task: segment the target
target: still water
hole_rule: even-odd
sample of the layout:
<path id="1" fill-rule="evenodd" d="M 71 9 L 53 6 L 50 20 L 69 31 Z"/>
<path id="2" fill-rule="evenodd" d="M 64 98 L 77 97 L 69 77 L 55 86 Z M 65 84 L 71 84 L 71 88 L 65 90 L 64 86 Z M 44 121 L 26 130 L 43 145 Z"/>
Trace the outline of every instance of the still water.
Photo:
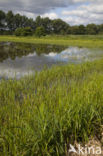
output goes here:
<path id="1" fill-rule="evenodd" d="M 53 65 L 60 65 L 68 63 L 73 63 L 75 64 L 87 61 L 90 61 L 101 58 L 103 55 L 103 50 L 97 49 L 91 49 L 75 47 L 58 46 L 54 45 L 42 45 L 36 44 L 38 45 L 33 44 L 15 43 L 7 42 L 4 42 L 0 43 L 0 78 L 4 77 L 7 78 L 15 78 L 13 77 L 19 78 L 25 75 L 30 74 L 34 72 L 34 70 L 42 70 L 45 66 L 50 67 Z"/>

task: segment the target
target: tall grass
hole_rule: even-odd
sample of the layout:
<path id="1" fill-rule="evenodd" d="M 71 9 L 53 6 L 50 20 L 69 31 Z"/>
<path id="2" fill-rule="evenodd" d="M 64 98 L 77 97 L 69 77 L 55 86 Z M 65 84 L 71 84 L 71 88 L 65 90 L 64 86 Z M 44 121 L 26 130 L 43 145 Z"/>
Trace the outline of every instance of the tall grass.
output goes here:
<path id="1" fill-rule="evenodd" d="M 69 143 L 74 143 L 75 141 L 82 142 L 86 142 L 91 137 L 100 136 L 101 132 L 101 125 L 103 125 L 103 60 L 99 60 L 91 63 L 87 63 L 79 65 L 67 65 L 59 67 L 53 67 L 49 70 L 46 69 L 40 72 L 35 74 L 35 76 L 31 75 L 21 79 L 22 80 L 2 80 L 0 83 L 0 155 L 5 156 L 52 156 L 59 156 L 59 155 L 63 156 L 67 153 Z"/>

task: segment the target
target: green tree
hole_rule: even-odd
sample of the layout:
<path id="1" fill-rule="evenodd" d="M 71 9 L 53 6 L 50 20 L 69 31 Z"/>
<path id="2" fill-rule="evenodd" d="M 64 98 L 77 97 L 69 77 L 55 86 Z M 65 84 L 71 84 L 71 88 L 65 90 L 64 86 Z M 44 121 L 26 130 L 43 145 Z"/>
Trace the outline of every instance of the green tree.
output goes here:
<path id="1" fill-rule="evenodd" d="M 68 33 L 67 32 L 68 28 L 68 24 L 62 20 L 60 19 L 56 19 L 52 21 L 52 27 L 53 33 L 58 34 Z"/>
<path id="2" fill-rule="evenodd" d="M 43 21 L 41 17 L 39 16 L 37 16 L 35 21 L 36 25 L 36 27 L 40 27 L 43 26 Z"/>
<path id="3" fill-rule="evenodd" d="M 37 27 L 35 33 L 36 36 L 39 37 L 47 35 L 45 34 L 45 30 L 44 27 Z"/>
<path id="4" fill-rule="evenodd" d="M 47 35 L 48 34 L 52 33 L 52 20 L 51 20 L 47 17 L 45 18 L 43 18 L 42 21 L 42 25 L 45 29 Z"/>
<path id="5" fill-rule="evenodd" d="M 28 18 L 26 25 L 28 27 L 32 27 L 30 28 L 34 29 L 36 28 L 36 24 L 34 20 L 31 18 L 29 20 Z"/>
<path id="6" fill-rule="evenodd" d="M 78 32 L 80 35 L 84 35 L 86 33 L 86 29 L 84 25 L 80 25 L 78 28 Z"/>
<path id="7" fill-rule="evenodd" d="M 21 16 L 20 14 L 16 14 L 14 17 L 14 23 L 15 29 L 19 28 L 20 27 L 32 27 L 30 28 L 35 29 L 35 22 L 31 17 L 30 19 L 25 16 Z"/>
<path id="8" fill-rule="evenodd" d="M 11 32 L 12 31 L 15 29 L 14 24 L 14 15 L 12 11 L 8 11 L 7 15 L 6 13 L 6 18 L 7 26 Z"/>
<path id="9" fill-rule="evenodd" d="M 5 25 L 4 26 L 5 20 L 5 14 L 1 9 L 0 11 L 0 28 L 4 27 Z"/>
<path id="10" fill-rule="evenodd" d="M 22 16 L 21 19 L 21 27 L 26 27 L 27 25 L 28 18 L 26 16 Z"/>
<path id="11" fill-rule="evenodd" d="M 98 32 L 99 34 L 103 34 L 103 24 L 99 25 L 98 26 Z"/>
<path id="12" fill-rule="evenodd" d="M 72 30 L 70 25 L 68 25 L 67 32 L 67 34 L 72 34 Z"/>
<path id="13" fill-rule="evenodd" d="M 14 17 L 14 29 L 16 29 L 23 26 L 22 25 L 21 23 L 22 21 L 22 16 L 20 14 L 16 14 Z"/>
<path id="14" fill-rule="evenodd" d="M 97 25 L 93 24 L 88 24 L 86 28 L 87 34 L 95 35 L 98 34 L 98 29 Z"/>
<path id="15" fill-rule="evenodd" d="M 79 33 L 79 26 L 72 26 L 71 29 L 71 34 L 78 35 Z"/>

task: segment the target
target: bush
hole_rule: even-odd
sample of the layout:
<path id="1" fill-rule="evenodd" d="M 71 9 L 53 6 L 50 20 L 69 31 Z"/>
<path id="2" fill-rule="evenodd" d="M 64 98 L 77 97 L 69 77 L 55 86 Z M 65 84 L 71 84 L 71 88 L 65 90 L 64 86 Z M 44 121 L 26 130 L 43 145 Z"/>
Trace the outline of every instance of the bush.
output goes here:
<path id="1" fill-rule="evenodd" d="M 32 31 L 30 27 L 26 27 L 24 28 L 17 28 L 15 31 L 15 35 L 18 36 L 31 36 L 32 35 Z"/>
<path id="2" fill-rule="evenodd" d="M 21 36 L 22 28 L 17 28 L 15 31 L 15 35 L 17 36 Z"/>
<path id="3" fill-rule="evenodd" d="M 38 37 L 45 36 L 46 35 L 44 27 L 37 27 L 35 33 L 36 36 Z"/>
<path id="4" fill-rule="evenodd" d="M 4 30 L 2 28 L 0 31 L 0 35 L 13 35 L 13 31 L 8 30 Z"/>

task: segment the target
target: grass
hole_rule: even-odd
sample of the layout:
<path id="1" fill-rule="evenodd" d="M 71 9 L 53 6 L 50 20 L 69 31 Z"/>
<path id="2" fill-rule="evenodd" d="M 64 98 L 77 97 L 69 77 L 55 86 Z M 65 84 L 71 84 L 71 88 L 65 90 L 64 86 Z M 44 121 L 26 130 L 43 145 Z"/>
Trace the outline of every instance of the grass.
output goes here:
<path id="1" fill-rule="evenodd" d="M 45 69 L 39 73 L 35 73 L 35 78 L 33 75 L 23 78 L 19 80 L 1 80 L 0 85 L 0 155 L 5 156 L 62 156 L 66 155 L 68 149 L 68 145 L 76 141 L 81 142 L 86 142 L 92 137 L 96 136 L 100 139 L 101 129 L 101 125 L 103 125 L 103 58 L 102 60 L 91 62 L 93 63 L 88 62 L 80 65 L 67 65 L 59 67 L 53 67 L 49 70 Z"/>
<path id="2" fill-rule="evenodd" d="M 81 36 L 79 35 L 75 36 L 77 35 L 62 36 L 58 36 L 52 35 L 54 36 L 47 36 L 39 38 L 34 37 L 36 36 L 28 37 L 24 37 L 8 36 L 0 36 L 0 42 L 3 41 L 21 42 L 26 43 L 34 43 L 38 44 L 36 43 L 45 44 L 55 44 L 59 45 L 74 46 L 84 47 L 93 48 L 103 48 L 103 35 L 93 35 L 95 36 L 91 35 L 81 35 Z"/>

